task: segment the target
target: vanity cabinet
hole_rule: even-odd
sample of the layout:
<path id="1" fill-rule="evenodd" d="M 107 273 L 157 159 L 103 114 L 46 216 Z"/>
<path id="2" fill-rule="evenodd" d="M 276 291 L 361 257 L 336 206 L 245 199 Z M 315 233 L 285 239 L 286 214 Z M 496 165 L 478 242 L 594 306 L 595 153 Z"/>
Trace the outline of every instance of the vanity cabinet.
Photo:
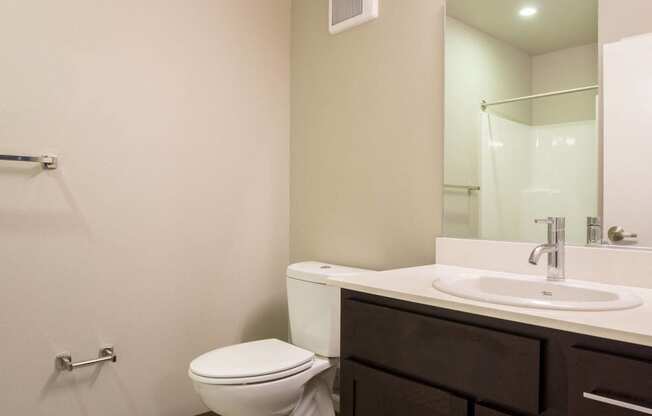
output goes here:
<path id="1" fill-rule="evenodd" d="M 647 414 L 640 409 L 652 409 L 652 348 L 645 347 L 438 308 L 345 290 L 342 294 L 342 398 L 341 407 L 343 416 L 515 416 L 534 415 L 557 416 L 626 416 Z"/>
<path id="2" fill-rule="evenodd" d="M 500 403 L 509 402 L 515 409 L 535 414 L 539 408 L 539 375 L 540 340 L 441 319 L 351 299 L 343 304 L 343 313 L 347 320 L 345 327 L 355 335 L 347 338 L 346 352 L 352 356 L 414 376 L 434 385 L 440 385 L 467 395 L 481 397 Z"/>

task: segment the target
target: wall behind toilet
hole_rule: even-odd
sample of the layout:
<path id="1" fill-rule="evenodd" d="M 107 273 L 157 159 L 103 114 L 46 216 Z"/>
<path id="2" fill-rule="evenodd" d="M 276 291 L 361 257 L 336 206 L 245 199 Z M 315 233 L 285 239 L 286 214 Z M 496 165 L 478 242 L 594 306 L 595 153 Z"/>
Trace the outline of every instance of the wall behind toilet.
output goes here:
<path id="1" fill-rule="evenodd" d="M 443 0 L 380 1 L 380 19 L 334 36 L 328 33 L 328 0 L 292 0 L 291 209 L 291 256 L 293 260 L 315 259 L 375 269 L 433 263 L 435 258 L 435 237 L 439 234 L 441 214 L 443 77 Z"/>
<path id="2" fill-rule="evenodd" d="M 97 416 L 189 416 L 205 412 L 186 374 L 188 362 L 203 351 L 244 340 L 286 335 L 285 270 L 288 261 L 289 167 L 289 0 L 118 0 L 0 1 L 0 152 L 34 153 L 55 152 L 60 155 L 60 170 L 45 173 L 27 164 L 0 164 L 0 323 L 0 415 Z M 94 358 L 104 343 L 115 343 L 119 362 L 60 375 L 54 371 L 54 355 L 68 349 L 75 360 Z"/>

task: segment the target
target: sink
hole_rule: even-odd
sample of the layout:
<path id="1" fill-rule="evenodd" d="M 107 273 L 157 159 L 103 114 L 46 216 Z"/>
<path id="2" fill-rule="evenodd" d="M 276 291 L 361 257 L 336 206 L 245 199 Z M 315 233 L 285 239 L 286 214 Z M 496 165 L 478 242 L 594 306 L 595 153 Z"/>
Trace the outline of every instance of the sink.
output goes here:
<path id="1" fill-rule="evenodd" d="M 587 311 L 600 311 L 630 309 L 641 305 L 644 301 L 633 293 L 625 289 L 581 281 L 571 280 L 560 282 L 549 282 L 545 278 L 523 277 L 472 276 L 462 275 L 448 275 L 437 278 L 433 283 L 433 287 L 447 294 L 478 301 L 531 308 L 562 310 Z"/>

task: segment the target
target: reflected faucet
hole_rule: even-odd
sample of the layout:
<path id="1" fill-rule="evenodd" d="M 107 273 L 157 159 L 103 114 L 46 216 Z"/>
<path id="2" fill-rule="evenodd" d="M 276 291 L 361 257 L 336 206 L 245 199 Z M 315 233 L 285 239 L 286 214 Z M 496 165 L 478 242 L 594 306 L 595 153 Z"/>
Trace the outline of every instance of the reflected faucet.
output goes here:
<path id="1" fill-rule="evenodd" d="M 602 238 L 603 236 L 603 232 L 601 220 L 599 217 L 587 217 L 587 231 L 586 246 L 601 245 L 603 242 Z"/>
<path id="2" fill-rule="evenodd" d="M 529 261 L 532 265 L 537 265 L 542 255 L 547 253 L 548 257 L 547 276 L 548 281 L 561 281 L 565 280 L 565 217 L 549 217 L 548 218 L 535 220 L 535 224 L 548 224 L 548 242 L 534 248 L 530 254 Z"/>

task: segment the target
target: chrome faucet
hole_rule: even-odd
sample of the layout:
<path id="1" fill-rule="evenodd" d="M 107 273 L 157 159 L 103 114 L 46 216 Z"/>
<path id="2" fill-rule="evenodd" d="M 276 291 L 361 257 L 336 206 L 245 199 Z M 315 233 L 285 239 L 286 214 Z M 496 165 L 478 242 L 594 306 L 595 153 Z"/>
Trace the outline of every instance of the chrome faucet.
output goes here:
<path id="1" fill-rule="evenodd" d="M 600 245 L 603 243 L 602 238 L 602 234 L 603 232 L 601 220 L 599 217 L 587 217 L 587 234 L 586 245 L 589 246 L 596 245 Z"/>
<path id="2" fill-rule="evenodd" d="M 542 255 L 547 253 L 548 257 L 547 278 L 550 281 L 561 281 L 565 280 L 565 217 L 549 217 L 548 218 L 535 220 L 535 224 L 548 224 L 548 233 L 547 231 L 548 242 L 534 248 L 529 257 L 529 262 L 534 265 L 537 265 Z"/>

